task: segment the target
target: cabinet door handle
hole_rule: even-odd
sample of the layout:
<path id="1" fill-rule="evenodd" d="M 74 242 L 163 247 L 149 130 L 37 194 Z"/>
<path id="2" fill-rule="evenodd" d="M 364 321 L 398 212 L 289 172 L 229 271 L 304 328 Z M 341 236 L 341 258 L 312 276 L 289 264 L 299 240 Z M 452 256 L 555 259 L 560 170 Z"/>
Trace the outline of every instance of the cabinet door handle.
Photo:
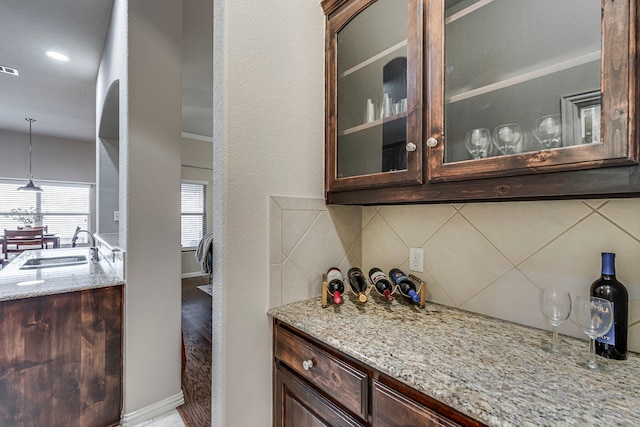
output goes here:
<path id="1" fill-rule="evenodd" d="M 306 371 L 310 370 L 314 365 L 313 360 L 309 359 L 302 362 L 303 369 Z"/>
<path id="2" fill-rule="evenodd" d="M 427 139 L 426 144 L 428 147 L 432 148 L 437 146 L 438 144 L 438 140 L 435 138 L 431 137 Z"/>
<path id="3" fill-rule="evenodd" d="M 406 151 L 411 152 L 415 151 L 417 147 L 413 142 L 408 142 L 406 145 Z"/>

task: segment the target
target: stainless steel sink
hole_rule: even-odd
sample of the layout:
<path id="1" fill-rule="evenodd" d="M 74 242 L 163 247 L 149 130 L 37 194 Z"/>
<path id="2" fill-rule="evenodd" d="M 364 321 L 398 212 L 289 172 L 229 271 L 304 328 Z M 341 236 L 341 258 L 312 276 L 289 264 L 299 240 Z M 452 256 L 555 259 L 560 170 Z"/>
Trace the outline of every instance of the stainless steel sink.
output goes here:
<path id="1" fill-rule="evenodd" d="M 19 269 L 35 269 L 68 266 L 85 264 L 88 262 L 86 256 L 82 255 L 78 255 L 76 256 L 66 256 L 43 258 L 36 258 L 27 260 Z"/>

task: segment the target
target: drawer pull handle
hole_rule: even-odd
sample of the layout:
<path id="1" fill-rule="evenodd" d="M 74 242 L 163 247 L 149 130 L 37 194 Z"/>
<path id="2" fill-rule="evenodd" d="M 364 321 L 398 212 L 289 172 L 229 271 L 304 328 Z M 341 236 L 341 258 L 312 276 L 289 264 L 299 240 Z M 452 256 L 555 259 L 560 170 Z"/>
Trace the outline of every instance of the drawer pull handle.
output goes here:
<path id="1" fill-rule="evenodd" d="M 303 369 L 306 371 L 310 370 L 314 365 L 313 360 L 309 359 L 302 362 Z"/>

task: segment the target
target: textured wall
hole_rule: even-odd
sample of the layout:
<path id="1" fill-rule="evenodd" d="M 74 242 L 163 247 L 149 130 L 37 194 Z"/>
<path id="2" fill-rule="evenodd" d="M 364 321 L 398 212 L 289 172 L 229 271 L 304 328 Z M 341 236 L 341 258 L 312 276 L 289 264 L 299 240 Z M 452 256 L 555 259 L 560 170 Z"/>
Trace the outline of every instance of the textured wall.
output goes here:
<path id="1" fill-rule="evenodd" d="M 324 15 L 317 0 L 277 0 L 268 2 L 229 0 L 214 1 L 214 219 L 214 286 L 219 286 L 220 294 L 213 301 L 213 351 L 212 426 L 268 426 L 272 417 L 272 349 L 270 319 L 266 314 L 269 300 L 268 280 L 269 228 L 268 222 L 269 196 L 275 194 L 322 198 L 323 168 Z"/>

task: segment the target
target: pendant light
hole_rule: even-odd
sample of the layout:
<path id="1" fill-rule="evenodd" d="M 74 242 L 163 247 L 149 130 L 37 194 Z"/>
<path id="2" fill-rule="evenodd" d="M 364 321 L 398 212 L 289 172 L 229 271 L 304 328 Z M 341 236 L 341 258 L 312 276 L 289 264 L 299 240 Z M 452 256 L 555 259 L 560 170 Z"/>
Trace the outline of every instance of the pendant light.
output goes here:
<path id="1" fill-rule="evenodd" d="M 25 118 L 25 120 L 29 122 L 29 178 L 28 183 L 24 186 L 18 188 L 17 190 L 29 191 L 42 192 L 42 188 L 38 187 L 33 183 L 32 170 L 32 123 L 37 120 L 30 118 Z"/>

